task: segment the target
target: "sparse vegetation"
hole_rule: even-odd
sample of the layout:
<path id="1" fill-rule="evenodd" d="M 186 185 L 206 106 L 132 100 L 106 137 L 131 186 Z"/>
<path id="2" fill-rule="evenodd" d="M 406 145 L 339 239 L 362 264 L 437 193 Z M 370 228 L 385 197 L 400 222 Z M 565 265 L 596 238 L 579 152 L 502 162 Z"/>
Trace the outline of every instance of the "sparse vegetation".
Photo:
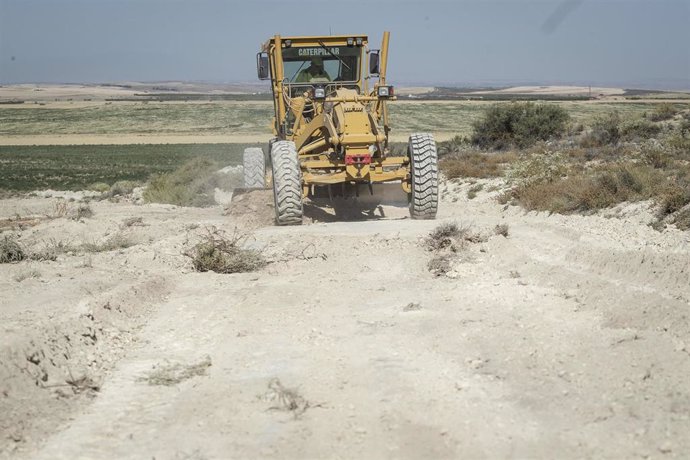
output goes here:
<path id="1" fill-rule="evenodd" d="M 184 252 L 184 255 L 192 259 L 193 268 L 197 271 L 202 272 L 212 271 L 218 273 L 225 274 L 255 271 L 266 266 L 268 262 L 259 251 L 241 247 L 249 236 L 236 232 L 230 236 L 218 229 L 210 227 L 199 243 Z"/>
<path id="2" fill-rule="evenodd" d="M 486 110 L 482 118 L 473 124 L 474 132 L 471 138 L 472 143 L 484 149 L 496 149 L 500 150 L 515 147 L 523 148 L 528 147 L 538 142 L 560 137 L 566 131 L 566 125 L 570 118 L 566 110 L 557 105 L 527 102 L 517 103 L 495 105 Z"/>

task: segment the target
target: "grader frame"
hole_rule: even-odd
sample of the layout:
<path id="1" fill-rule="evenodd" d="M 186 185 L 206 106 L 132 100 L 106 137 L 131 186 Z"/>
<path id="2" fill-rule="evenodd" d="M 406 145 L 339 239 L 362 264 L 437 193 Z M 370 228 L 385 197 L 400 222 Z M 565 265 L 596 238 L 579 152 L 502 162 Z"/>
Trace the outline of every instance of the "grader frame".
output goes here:
<path id="1" fill-rule="evenodd" d="M 410 213 L 413 218 L 434 218 L 438 201 L 437 184 L 436 147 L 431 134 L 418 134 L 411 136 L 407 152 L 394 154 L 389 145 L 390 128 L 387 103 L 396 100 L 393 87 L 386 84 L 389 32 L 384 32 L 381 50 L 370 50 L 366 35 L 271 37 L 256 56 L 259 79 L 270 79 L 273 94 L 274 112 L 272 127 L 274 137 L 269 143 L 276 211 L 276 223 L 281 224 L 300 224 L 302 217 L 302 199 L 314 195 L 318 187 L 330 187 L 335 184 L 367 184 L 372 191 L 372 184 L 397 181 L 410 198 Z M 264 154 L 255 148 L 245 153 L 245 174 L 252 173 L 248 186 L 261 186 L 260 173 Z M 327 66 L 320 71 L 326 78 L 305 79 L 304 74 L 325 61 Z"/>

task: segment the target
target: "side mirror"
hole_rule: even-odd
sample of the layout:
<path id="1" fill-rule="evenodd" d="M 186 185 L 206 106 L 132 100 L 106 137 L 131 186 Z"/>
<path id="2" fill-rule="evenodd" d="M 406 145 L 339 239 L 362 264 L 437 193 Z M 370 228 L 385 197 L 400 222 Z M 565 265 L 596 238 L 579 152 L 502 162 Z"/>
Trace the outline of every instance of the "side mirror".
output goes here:
<path id="1" fill-rule="evenodd" d="M 372 75 L 378 75 L 379 73 L 379 50 L 371 50 L 369 54 L 369 74 Z"/>
<path id="2" fill-rule="evenodd" d="M 269 79 L 269 61 L 268 54 L 264 52 L 257 54 L 257 72 L 259 80 L 264 80 Z"/>

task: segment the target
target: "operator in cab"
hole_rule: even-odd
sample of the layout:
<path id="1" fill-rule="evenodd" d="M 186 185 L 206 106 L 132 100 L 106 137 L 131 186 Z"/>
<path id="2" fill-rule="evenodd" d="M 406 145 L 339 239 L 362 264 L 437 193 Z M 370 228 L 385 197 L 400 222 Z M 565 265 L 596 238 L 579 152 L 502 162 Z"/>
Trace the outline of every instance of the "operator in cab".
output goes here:
<path id="1" fill-rule="evenodd" d="M 331 80 L 329 74 L 325 71 L 322 57 L 312 57 L 310 66 L 300 71 L 296 78 L 295 82 L 299 83 L 322 82 L 330 82 Z"/>

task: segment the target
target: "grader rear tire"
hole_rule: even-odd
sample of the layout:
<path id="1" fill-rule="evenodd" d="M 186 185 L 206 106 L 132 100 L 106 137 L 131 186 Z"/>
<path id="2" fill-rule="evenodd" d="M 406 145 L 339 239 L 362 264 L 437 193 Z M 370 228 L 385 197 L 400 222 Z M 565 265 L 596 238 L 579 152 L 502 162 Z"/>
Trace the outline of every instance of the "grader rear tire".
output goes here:
<path id="1" fill-rule="evenodd" d="M 438 165 L 436 144 L 432 134 L 421 133 L 410 135 L 408 149 L 410 159 L 411 189 L 409 207 L 410 214 L 413 219 L 435 219 L 438 206 Z"/>
<path id="2" fill-rule="evenodd" d="M 244 188 L 265 188 L 266 183 L 265 176 L 265 160 L 262 148 L 252 147 L 244 150 L 243 158 L 244 174 Z"/>
<path id="3" fill-rule="evenodd" d="M 271 155 L 276 222 L 277 225 L 301 225 L 303 214 L 301 169 L 295 144 L 290 141 L 277 141 L 272 144 Z"/>

